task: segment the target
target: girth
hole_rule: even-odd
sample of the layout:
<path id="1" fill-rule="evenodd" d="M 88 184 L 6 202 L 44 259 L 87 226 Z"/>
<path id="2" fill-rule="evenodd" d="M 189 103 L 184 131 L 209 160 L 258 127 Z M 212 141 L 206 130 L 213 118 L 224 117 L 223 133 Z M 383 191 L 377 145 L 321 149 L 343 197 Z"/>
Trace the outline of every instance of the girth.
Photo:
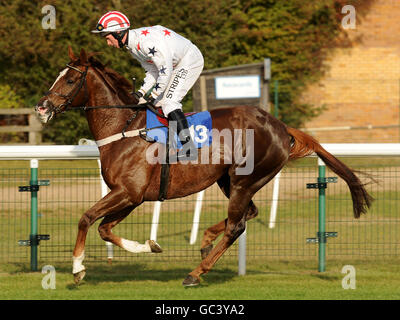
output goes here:
<path id="1" fill-rule="evenodd" d="M 159 192 L 158 201 L 163 201 L 166 199 L 168 190 L 170 165 L 169 159 L 170 143 L 169 138 L 169 134 L 167 135 L 166 152 L 165 163 L 162 163 L 161 165 L 160 184 L 160 188 Z"/>

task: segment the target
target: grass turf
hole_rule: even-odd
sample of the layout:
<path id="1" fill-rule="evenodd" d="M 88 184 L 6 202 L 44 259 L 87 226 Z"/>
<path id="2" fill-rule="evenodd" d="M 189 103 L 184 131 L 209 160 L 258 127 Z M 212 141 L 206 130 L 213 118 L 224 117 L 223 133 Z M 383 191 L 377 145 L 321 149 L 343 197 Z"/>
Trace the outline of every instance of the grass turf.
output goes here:
<path id="1" fill-rule="evenodd" d="M 55 265 L 56 273 L 56 289 L 43 289 L 41 283 L 45 275 L 40 272 L 28 272 L 25 265 L 0 265 L 0 299 L 15 300 L 70 300 L 96 300 L 100 299 L 111 300 L 219 300 L 300 300 L 385 300 L 400 299 L 400 265 L 397 260 L 373 261 L 350 261 L 356 269 L 356 289 L 342 289 L 342 281 L 346 274 L 342 274 L 342 268 L 348 261 L 329 260 L 326 273 L 316 272 L 316 261 L 286 261 L 259 262 L 249 265 L 245 276 L 238 276 L 236 262 L 221 261 L 210 273 L 203 276 L 201 284 L 196 287 L 184 288 L 181 284 L 183 279 L 193 266 L 191 263 L 179 263 L 139 264 L 115 263 L 111 266 L 97 263 L 87 263 L 87 275 L 80 285 L 75 285 L 71 273 L 71 265 L 64 264 Z"/>

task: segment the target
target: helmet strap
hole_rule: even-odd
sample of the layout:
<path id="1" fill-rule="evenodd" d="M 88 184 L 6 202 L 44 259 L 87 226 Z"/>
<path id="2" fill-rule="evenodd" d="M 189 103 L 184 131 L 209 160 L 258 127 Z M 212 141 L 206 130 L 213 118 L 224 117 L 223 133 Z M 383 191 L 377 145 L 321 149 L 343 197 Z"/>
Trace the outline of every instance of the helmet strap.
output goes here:
<path id="1" fill-rule="evenodd" d="M 126 39 L 124 43 L 122 40 L 127 32 L 128 32 L 128 30 L 124 30 L 120 32 L 114 32 L 110 34 L 118 41 L 118 43 L 120 48 L 122 48 L 126 45 L 128 38 L 128 36 Z"/>

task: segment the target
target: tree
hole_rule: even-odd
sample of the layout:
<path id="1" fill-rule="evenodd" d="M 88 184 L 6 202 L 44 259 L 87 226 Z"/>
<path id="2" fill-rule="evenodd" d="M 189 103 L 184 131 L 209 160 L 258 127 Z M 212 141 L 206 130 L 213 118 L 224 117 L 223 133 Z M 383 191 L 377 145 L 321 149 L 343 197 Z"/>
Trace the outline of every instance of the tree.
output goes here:
<path id="1" fill-rule="evenodd" d="M 325 71 L 324 59 L 329 51 L 340 40 L 342 46 L 350 46 L 351 42 L 340 27 L 341 7 L 345 4 L 353 4 L 361 14 L 367 12 L 373 0 L 326 0 L 314 1 L 292 0 L 220 0 L 189 1 L 185 0 L 165 1 L 130 1 L 108 0 L 103 1 L 83 0 L 53 0 L 52 4 L 56 10 L 56 29 L 43 29 L 42 22 L 44 15 L 41 10 L 49 1 L 3 0 L 0 9 L 0 88 L 12 84 L 12 90 L 21 97 L 25 106 L 33 106 L 50 87 L 60 70 L 68 61 L 67 49 L 70 44 L 76 52 L 83 48 L 89 51 L 101 51 L 99 59 L 127 78 L 136 77 L 139 85 L 145 75 L 140 65 L 123 50 L 107 47 L 103 39 L 90 33 L 101 15 L 107 11 L 116 9 L 124 12 L 130 19 L 133 28 L 149 25 L 161 24 L 187 37 L 201 49 L 205 59 L 205 69 L 258 62 L 269 56 L 272 61 L 272 78 L 280 80 L 280 118 L 289 125 L 298 126 L 321 111 L 321 106 L 302 105 L 299 98 L 306 87 L 321 78 Z M 47 125 L 45 137 L 62 144 L 70 141 L 69 130 L 75 130 L 70 121 L 78 121 L 76 127 L 82 128 L 82 115 L 72 116 L 68 114 Z M 184 109 L 189 111 L 192 102 L 190 96 L 184 100 Z M 86 131 L 81 133 L 90 136 L 87 126 Z"/>
<path id="2" fill-rule="evenodd" d="M 0 84 L 0 108 L 5 109 L 13 108 L 17 108 L 21 106 L 23 102 L 22 98 L 18 95 L 16 93 L 8 84 Z"/>

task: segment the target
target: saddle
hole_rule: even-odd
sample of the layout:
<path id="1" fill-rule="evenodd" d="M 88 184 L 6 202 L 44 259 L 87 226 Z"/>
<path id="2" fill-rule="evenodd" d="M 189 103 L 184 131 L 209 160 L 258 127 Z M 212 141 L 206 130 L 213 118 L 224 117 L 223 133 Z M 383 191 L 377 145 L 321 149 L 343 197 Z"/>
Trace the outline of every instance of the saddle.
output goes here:
<path id="1" fill-rule="evenodd" d="M 146 133 L 145 137 L 146 141 L 157 142 L 166 145 L 166 157 L 161 166 L 160 185 L 160 189 L 158 199 L 160 201 L 164 201 L 167 195 L 169 178 L 169 168 L 171 163 L 177 163 L 170 161 L 170 150 L 173 149 L 178 150 L 182 148 L 181 142 L 177 135 L 176 131 L 170 132 L 171 129 L 169 125 L 168 120 L 164 115 L 161 108 L 154 108 L 146 110 Z M 212 134 L 211 136 L 212 125 L 211 114 L 207 111 L 196 113 L 185 113 L 191 134 L 195 147 L 200 148 L 211 145 L 212 139 Z"/>
<path id="2" fill-rule="evenodd" d="M 161 108 L 155 108 L 152 110 L 148 109 L 146 112 L 146 140 L 153 142 L 158 142 L 166 145 L 168 136 L 174 138 L 173 144 L 179 151 L 182 147 L 182 146 L 176 132 L 169 132 L 170 127 L 167 119 L 164 115 Z M 201 148 L 210 145 L 212 141 L 211 133 L 212 127 L 212 121 L 210 113 L 206 111 L 196 113 L 194 112 L 185 114 L 194 143 L 197 148 Z"/>

